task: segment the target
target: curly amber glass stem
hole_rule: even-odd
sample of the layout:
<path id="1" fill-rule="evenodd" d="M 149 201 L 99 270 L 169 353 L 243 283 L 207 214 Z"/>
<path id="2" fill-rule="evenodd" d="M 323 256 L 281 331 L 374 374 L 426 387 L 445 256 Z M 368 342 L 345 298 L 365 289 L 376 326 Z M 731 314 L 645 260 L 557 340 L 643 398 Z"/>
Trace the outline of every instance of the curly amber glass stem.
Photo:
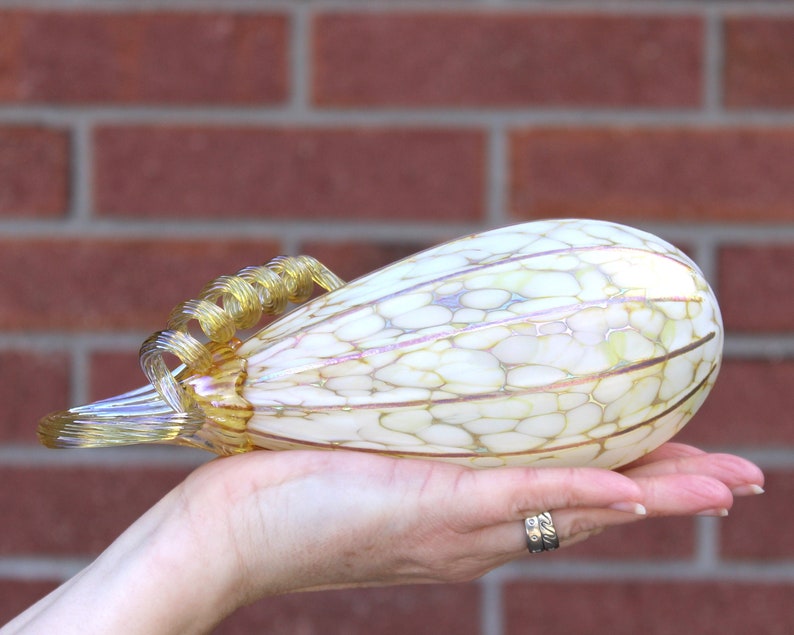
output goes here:
<path id="1" fill-rule="evenodd" d="M 205 345 L 188 331 L 192 321 L 196 321 L 204 334 L 211 342 L 226 343 L 233 339 L 237 330 L 253 327 L 261 318 L 262 314 L 277 314 L 284 311 L 289 302 L 303 302 L 310 297 L 316 284 L 329 291 L 342 286 L 345 282 L 311 256 L 302 255 L 295 257 L 280 256 L 261 266 L 244 268 L 232 276 L 220 276 L 207 285 L 198 296 L 179 305 L 171 313 L 165 330 L 154 333 L 142 345 L 139 353 L 142 370 L 159 395 L 175 412 L 185 413 L 197 408 L 196 403 L 180 384 L 176 377 L 176 372 L 169 369 L 163 357 L 165 353 L 173 355 L 191 372 L 204 373 L 211 364 L 211 354 Z"/>
<path id="2" fill-rule="evenodd" d="M 289 302 L 303 302 L 313 293 L 315 283 L 328 291 L 340 287 L 345 283 L 315 259 L 308 256 L 288 257 L 281 256 L 262 266 L 246 267 L 233 276 L 222 276 L 209 283 L 196 298 L 182 303 L 172 311 L 165 330 L 156 332 L 145 341 L 140 350 L 141 366 L 151 385 L 124 395 L 50 414 L 40 422 L 38 433 L 41 442 L 48 447 L 96 447 L 151 442 L 177 443 L 193 437 L 206 421 L 208 414 L 182 385 L 180 379 L 207 371 L 214 361 L 208 343 L 217 354 L 218 348 L 232 343 L 237 330 L 253 327 L 263 315 L 283 313 Z M 163 355 L 174 355 L 183 366 L 170 371 Z M 209 342 L 205 344 L 190 332 L 194 320 Z M 227 446 L 239 447 L 239 435 L 232 432 Z M 217 434 L 224 435 L 229 431 L 219 430 Z"/>

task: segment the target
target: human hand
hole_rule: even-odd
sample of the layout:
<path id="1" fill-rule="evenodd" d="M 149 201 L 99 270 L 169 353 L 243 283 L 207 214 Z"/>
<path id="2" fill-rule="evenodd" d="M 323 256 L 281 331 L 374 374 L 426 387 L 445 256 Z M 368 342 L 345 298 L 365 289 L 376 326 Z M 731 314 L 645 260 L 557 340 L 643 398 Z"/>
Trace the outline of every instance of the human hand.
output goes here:
<path id="1" fill-rule="evenodd" d="M 708 454 L 689 446 L 669 443 L 618 473 L 592 468 L 516 468 L 473 470 L 450 464 L 403 459 L 353 452 L 259 452 L 212 462 L 195 472 L 184 485 L 183 499 L 193 508 L 224 510 L 215 547 L 229 564 L 228 579 L 233 579 L 237 606 L 274 593 L 357 586 L 428 582 L 456 582 L 475 578 L 510 560 L 527 554 L 523 518 L 551 509 L 562 547 L 573 544 L 609 527 L 647 517 L 705 513 L 719 515 L 732 506 L 733 493 L 758 493 L 763 482 L 762 472 L 748 461 L 731 455 Z M 206 512 L 192 515 L 206 519 Z"/>
<path id="2" fill-rule="evenodd" d="M 754 464 L 735 456 L 705 453 L 690 446 L 670 443 L 618 472 L 589 468 L 509 468 L 478 471 L 455 465 L 353 452 L 256 452 L 213 461 L 199 468 L 130 527 L 94 563 L 0 630 L 4 633 L 53 632 L 84 635 L 123 631 L 132 635 L 204 633 L 237 608 L 267 595 L 319 589 L 425 582 L 457 582 L 475 578 L 508 561 L 527 554 L 523 519 L 550 510 L 563 548 L 609 527 L 647 517 L 704 513 L 720 515 L 732 505 L 734 495 L 760 493 L 764 475 Z"/>

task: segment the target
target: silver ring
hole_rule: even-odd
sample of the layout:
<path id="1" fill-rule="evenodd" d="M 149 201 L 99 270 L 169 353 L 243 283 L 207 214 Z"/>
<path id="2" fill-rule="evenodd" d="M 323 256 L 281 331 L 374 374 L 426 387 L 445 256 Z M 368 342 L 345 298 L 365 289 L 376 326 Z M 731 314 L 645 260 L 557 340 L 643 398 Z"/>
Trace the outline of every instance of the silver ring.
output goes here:
<path id="1" fill-rule="evenodd" d="M 526 537 L 527 547 L 530 553 L 539 553 L 543 551 L 551 551 L 559 548 L 559 540 L 549 511 L 534 516 L 526 518 L 524 522 Z"/>

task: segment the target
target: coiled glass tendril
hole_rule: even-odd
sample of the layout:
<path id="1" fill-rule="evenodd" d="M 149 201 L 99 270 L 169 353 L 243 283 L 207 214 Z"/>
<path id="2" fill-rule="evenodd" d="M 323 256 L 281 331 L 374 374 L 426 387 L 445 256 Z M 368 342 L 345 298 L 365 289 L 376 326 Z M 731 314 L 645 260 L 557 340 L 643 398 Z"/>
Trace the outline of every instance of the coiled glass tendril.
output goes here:
<path id="1" fill-rule="evenodd" d="M 316 284 L 328 291 L 341 287 L 345 282 L 312 257 L 303 255 L 295 257 L 280 256 L 261 266 L 246 267 L 233 275 L 220 276 L 208 284 L 197 297 L 178 305 L 169 316 L 165 330 L 155 332 L 141 346 L 139 357 L 142 370 L 162 399 L 176 412 L 187 412 L 198 407 L 175 377 L 176 372 L 169 369 L 162 356 L 167 353 L 176 357 L 187 369 L 199 373 L 207 371 L 213 362 L 208 347 L 189 332 L 190 323 L 195 320 L 208 341 L 224 344 L 232 340 L 238 330 L 253 327 L 264 314 L 280 314 L 292 303 L 305 302 L 311 295 Z"/>

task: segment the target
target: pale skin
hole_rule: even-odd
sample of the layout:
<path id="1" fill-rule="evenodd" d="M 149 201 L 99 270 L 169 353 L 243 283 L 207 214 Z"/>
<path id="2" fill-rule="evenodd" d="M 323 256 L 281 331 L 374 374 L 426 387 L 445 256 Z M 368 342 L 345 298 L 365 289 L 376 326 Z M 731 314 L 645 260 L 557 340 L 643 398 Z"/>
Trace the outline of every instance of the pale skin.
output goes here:
<path id="1" fill-rule="evenodd" d="M 619 472 L 589 468 L 508 468 L 477 471 L 445 463 L 400 459 L 355 452 L 257 452 L 213 461 L 199 468 L 132 525 L 88 567 L 1 629 L 1 633 L 116 633 L 156 635 L 206 633 L 237 608 L 266 596 L 312 590 L 413 583 L 458 582 L 473 579 L 504 563 L 520 557 L 536 558 L 539 567 L 555 554 L 528 555 L 522 520 L 550 509 L 563 548 L 610 527 L 651 517 L 702 514 L 724 516 L 737 496 L 761 493 L 764 478 L 759 468 L 738 456 L 705 453 L 691 446 L 669 443 Z"/>

